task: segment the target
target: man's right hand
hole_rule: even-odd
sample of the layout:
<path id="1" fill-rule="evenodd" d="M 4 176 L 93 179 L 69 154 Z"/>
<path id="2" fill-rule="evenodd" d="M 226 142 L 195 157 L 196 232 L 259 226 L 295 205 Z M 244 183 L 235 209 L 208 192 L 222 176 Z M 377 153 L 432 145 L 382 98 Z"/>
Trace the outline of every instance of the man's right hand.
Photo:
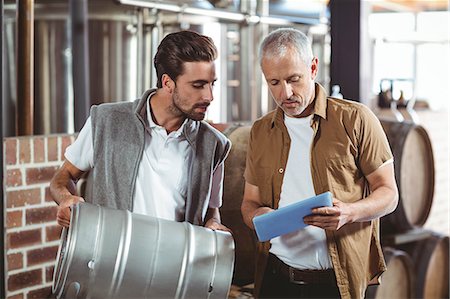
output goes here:
<path id="1" fill-rule="evenodd" d="M 73 195 L 69 196 L 60 203 L 57 210 L 57 223 L 60 225 L 64 227 L 68 227 L 70 225 L 71 209 L 72 206 L 80 202 L 85 202 L 85 200 L 81 197 Z"/>
<path id="2" fill-rule="evenodd" d="M 62 166 L 57 170 L 50 183 L 50 192 L 54 201 L 58 204 L 57 213 L 57 223 L 64 227 L 68 227 L 70 223 L 70 213 L 71 215 L 70 207 L 75 204 L 79 202 L 84 202 L 84 198 L 74 195 L 76 192 L 76 188 L 75 183 L 85 172 L 79 169 L 67 160 L 66 159 Z"/>

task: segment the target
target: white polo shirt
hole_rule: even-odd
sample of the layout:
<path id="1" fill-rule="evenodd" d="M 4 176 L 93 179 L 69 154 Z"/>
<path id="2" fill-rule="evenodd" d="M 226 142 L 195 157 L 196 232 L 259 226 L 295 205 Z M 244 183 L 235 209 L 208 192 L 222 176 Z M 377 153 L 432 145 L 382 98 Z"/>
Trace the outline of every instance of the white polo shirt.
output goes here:
<path id="1" fill-rule="evenodd" d="M 149 130 L 145 135 L 145 146 L 136 181 L 133 199 L 133 212 L 165 219 L 179 221 L 184 220 L 187 191 L 188 167 L 192 158 L 193 151 L 183 133 L 184 126 L 189 125 L 188 130 L 197 131 L 199 123 L 186 120 L 178 130 L 168 134 L 164 128 L 158 125 L 152 120 L 149 102 L 147 100 L 147 115 Z M 87 171 L 94 167 L 91 119 L 89 117 L 74 143 L 65 150 L 65 158 L 82 171 Z M 208 208 L 217 208 L 221 206 L 222 200 L 223 162 L 216 169 L 213 175 L 210 199 L 203 207 L 203 217 L 205 216 Z"/>

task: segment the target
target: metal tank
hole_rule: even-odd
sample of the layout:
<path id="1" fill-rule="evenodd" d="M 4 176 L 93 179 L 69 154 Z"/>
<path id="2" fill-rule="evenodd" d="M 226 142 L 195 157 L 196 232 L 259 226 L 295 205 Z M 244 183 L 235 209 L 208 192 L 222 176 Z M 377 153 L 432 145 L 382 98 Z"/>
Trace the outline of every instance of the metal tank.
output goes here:
<path id="1" fill-rule="evenodd" d="M 234 260 L 234 242 L 231 233 L 213 230 L 183 222 L 176 222 L 132 213 L 125 210 L 117 210 L 84 203 L 73 206 L 70 227 L 63 230 L 55 270 L 52 290 L 57 298 L 191 298 L 195 299 L 206 298 L 227 299 L 232 279 Z"/>
<path id="2" fill-rule="evenodd" d="M 61 0 L 52 1 L 36 0 L 35 10 L 35 59 L 34 134 L 71 133 L 79 130 L 75 109 L 77 101 L 87 101 L 89 105 L 103 102 L 135 100 L 147 89 L 155 86 L 156 82 L 152 61 L 160 40 L 168 33 L 184 29 L 189 29 L 211 36 L 219 49 L 219 57 L 216 68 L 218 78 L 213 101 L 206 119 L 213 122 L 252 121 L 275 107 L 269 95 L 257 61 L 258 45 L 263 36 L 277 27 L 296 27 L 312 37 L 314 50 L 319 57 L 321 71 L 317 80 L 327 88 L 329 84 L 329 37 L 326 17 L 323 12 L 311 13 L 299 5 L 286 11 L 286 5 L 296 1 L 278 0 L 164 0 L 88 0 L 88 56 L 89 100 L 74 96 L 78 90 L 74 84 L 73 69 L 84 65 L 74 55 L 73 40 L 70 36 L 69 2 Z M 8 0 L 5 6 L 5 63 L 6 83 L 3 113 L 3 126 L 6 136 L 15 135 L 16 111 L 16 88 L 22 82 L 16 82 L 15 57 L 15 2 Z M 76 3 L 84 1 L 70 0 Z"/>
<path id="3" fill-rule="evenodd" d="M 69 1 L 49 1 L 37 0 L 34 9 L 34 114 L 34 134 L 71 133 L 75 132 L 74 123 L 74 96 L 72 70 L 78 66 L 71 61 L 73 56 L 70 28 Z M 139 13 L 135 8 L 118 5 L 114 1 L 102 0 L 89 1 L 88 28 L 89 58 L 90 62 L 88 66 L 90 89 L 88 94 L 90 104 L 103 102 L 133 100 L 141 94 L 143 85 L 138 79 L 138 35 Z M 16 5 L 8 0 L 5 5 L 5 93 L 4 108 L 2 119 L 6 136 L 14 136 L 16 131 L 16 105 L 17 101 L 16 90 L 22 82 L 16 79 Z"/>

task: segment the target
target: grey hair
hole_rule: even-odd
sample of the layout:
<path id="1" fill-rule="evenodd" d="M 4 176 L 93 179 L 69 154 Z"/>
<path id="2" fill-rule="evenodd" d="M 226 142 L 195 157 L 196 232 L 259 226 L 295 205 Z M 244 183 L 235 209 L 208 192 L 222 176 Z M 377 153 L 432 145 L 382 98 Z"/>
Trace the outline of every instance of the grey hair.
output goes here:
<path id="1" fill-rule="evenodd" d="M 263 58 L 272 57 L 280 57 L 286 54 L 288 49 L 292 49 L 296 51 L 300 56 L 307 66 L 310 66 L 313 58 L 312 48 L 310 39 L 302 32 L 296 29 L 290 28 L 280 28 L 273 31 L 268 35 L 264 39 L 261 44 L 259 50 L 259 62 L 261 66 Z"/>

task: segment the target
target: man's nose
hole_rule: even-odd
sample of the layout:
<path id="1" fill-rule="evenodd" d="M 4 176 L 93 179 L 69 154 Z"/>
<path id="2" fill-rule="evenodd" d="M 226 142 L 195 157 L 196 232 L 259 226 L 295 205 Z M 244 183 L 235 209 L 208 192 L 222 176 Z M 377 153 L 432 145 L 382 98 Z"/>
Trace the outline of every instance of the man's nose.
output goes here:
<path id="1" fill-rule="evenodd" d="M 213 99 L 213 85 L 211 84 L 206 84 L 204 90 L 203 95 L 203 99 L 208 101 L 212 101 Z"/>
<path id="2" fill-rule="evenodd" d="M 282 95 L 281 93 L 282 99 L 290 99 L 293 94 L 292 88 L 291 84 L 290 84 L 286 82 L 282 83 Z"/>

